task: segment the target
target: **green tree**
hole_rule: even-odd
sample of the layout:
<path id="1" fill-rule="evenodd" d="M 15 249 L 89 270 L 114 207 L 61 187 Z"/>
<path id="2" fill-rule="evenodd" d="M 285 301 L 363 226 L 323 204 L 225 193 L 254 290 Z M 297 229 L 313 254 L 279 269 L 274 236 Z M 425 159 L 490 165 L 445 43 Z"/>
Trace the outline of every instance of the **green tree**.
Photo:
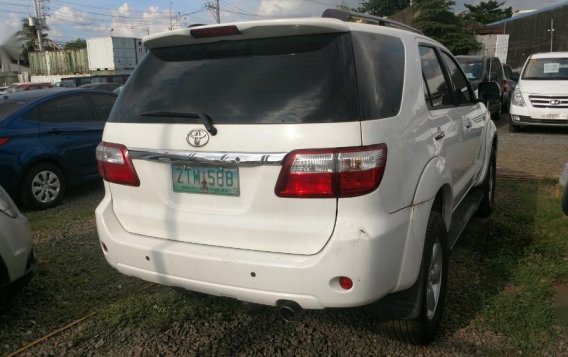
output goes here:
<path id="1" fill-rule="evenodd" d="M 27 61 L 28 57 L 28 53 L 39 49 L 37 31 L 36 25 L 31 25 L 29 23 L 28 19 L 22 19 L 22 29 L 17 33 L 17 37 L 20 42 L 22 46 L 20 54 Z M 48 34 L 43 32 L 50 29 L 46 26 L 43 26 L 41 36 L 42 40 L 42 44 L 48 42 Z M 34 24 L 38 23 L 36 18 L 32 18 Z"/>
<path id="2" fill-rule="evenodd" d="M 370 0 L 366 1 L 363 1 L 357 11 L 364 13 L 368 13 L 372 15 L 379 16 L 383 17 L 390 16 L 410 6 L 410 0 Z"/>
<path id="3" fill-rule="evenodd" d="M 475 38 L 473 31 L 469 30 L 462 19 L 454 14 L 453 9 L 456 1 L 450 0 L 421 0 L 416 3 L 417 14 L 413 21 L 412 25 L 420 30 L 426 35 L 438 41 L 443 44 L 453 53 L 457 55 L 463 54 L 467 54 L 471 51 L 479 48 L 479 45 Z"/>
<path id="4" fill-rule="evenodd" d="M 468 11 L 462 16 L 468 20 L 484 24 L 487 24 L 498 21 L 508 18 L 512 17 L 512 7 L 501 9 L 505 2 L 499 2 L 495 0 L 491 0 L 487 1 L 481 1 L 478 5 L 464 4 Z"/>
<path id="5" fill-rule="evenodd" d="M 76 40 L 72 41 L 70 41 L 64 44 L 64 50 L 74 50 L 83 49 L 87 47 L 87 44 L 85 39 L 83 39 L 77 38 Z"/>

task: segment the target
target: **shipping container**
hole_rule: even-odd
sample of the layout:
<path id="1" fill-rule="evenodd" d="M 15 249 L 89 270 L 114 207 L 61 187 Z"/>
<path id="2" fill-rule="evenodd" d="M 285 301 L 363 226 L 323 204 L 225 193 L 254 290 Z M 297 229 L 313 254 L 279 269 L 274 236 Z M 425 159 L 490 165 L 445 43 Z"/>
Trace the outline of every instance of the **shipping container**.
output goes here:
<path id="1" fill-rule="evenodd" d="M 137 46 L 139 39 L 127 37 L 108 37 L 104 38 L 97 38 L 87 39 L 87 48 L 89 68 L 92 71 L 112 71 L 133 70 L 138 62 Z"/>

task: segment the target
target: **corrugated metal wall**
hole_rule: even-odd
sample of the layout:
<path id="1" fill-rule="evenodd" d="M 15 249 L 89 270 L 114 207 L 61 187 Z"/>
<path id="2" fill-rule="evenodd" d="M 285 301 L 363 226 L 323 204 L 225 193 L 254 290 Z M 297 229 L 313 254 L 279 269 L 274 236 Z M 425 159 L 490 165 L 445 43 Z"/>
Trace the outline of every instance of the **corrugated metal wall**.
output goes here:
<path id="1" fill-rule="evenodd" d="M 33 52 L 29 54 L 30 70 L 32 75 L 60 75 L 68 75 L 82 73 L 88 73 L 89 69 L 86 49 L 82 49 L 80 50 L 52 51 L 48 52 Z M 49 56 L 50 70 L 48 74 L 47 65 L 48 58 Z"/>
<path id="2" fill-rule="evenodd" d="M 550 51 L 551 36 L 549 30 L 551 26 L 551 18 L 554 22 L 554 30 L 552 40 L 553 52 L 568 51 L 568 4 L 547 11 L 543 11 L 516 19 L 515 18 L 500 25 L 502 33 L 510 34 L 507 63 L 514 69 L 520 69 L 524 64 L 528 56 L 534 53 Z"/>

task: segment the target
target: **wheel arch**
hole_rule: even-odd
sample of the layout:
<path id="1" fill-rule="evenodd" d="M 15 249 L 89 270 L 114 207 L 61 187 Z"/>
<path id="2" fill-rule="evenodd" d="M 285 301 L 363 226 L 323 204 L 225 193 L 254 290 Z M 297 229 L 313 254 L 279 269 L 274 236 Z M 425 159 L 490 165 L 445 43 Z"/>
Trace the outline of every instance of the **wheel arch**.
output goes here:
<path id="1" fill-rule="evenodd" d="M 35 157 L 27 162 L 25 164 L 22 168 L 20 178 L 20 188 L 21 188 L 26 175 L 29 170 L 33 167 L 37 165 L 46 163 L 51 164 L 57 167 L 63 174 L 67 179 L 68 175 L 68 171 L 65 165 L 61 161 L 56 158 L 52 156 L 39 156 Z"/>

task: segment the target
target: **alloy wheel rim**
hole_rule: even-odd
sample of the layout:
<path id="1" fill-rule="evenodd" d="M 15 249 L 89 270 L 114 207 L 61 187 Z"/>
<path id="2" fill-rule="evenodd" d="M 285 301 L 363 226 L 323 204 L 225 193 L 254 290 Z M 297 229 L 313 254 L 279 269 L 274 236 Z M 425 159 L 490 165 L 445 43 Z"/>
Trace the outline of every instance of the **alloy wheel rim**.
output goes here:
<path id="1" fill-rule="evenodd" d="M 443 256 L 442 247 L 439 239 L 436 239 L 432 247 L 430 263 L 428 272 L 427 291 L 426 297 L 427 317 L 431 321 L 436 313 L 439 302 L 442 282 L 442 272 Z"/>
<path id="2" fill-rule="evenodd" d="M 32 194 L 37 201 L 43 203 L 49 203 L 54 201 L 58 196 L 60 192 L 61 188 L 61 183 L 59 178 L 56 174 L 51 171 L 41 171 L 34 176 L 31 187 Z"/>

